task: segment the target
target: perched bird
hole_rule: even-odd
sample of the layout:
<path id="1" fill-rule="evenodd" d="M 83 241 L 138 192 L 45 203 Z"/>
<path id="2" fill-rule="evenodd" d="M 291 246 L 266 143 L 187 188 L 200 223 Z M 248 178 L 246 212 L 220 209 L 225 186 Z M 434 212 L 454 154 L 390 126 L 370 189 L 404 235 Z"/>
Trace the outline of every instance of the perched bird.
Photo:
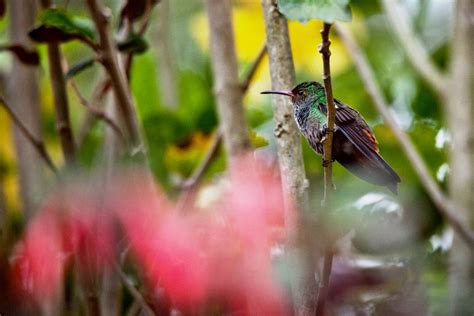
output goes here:
<path id="1" fill-rule="evenodd" d="M 401 180 L 398 175 L 380 155 L 377 141 L 372 131 L 361 115 L 355 110 L 338 100 L 334 99 L 336 114 L 335 126 L 333 140 L 332 158 L 358 177 L 370 183 L 387 187 L 392 193 L 397 194 L 398 184 Z M 324 87 L 318 82 L 312 81 L 310 82 L 303 82 L 290 91 L 265 91 L 261 94 L 278 94 L 291 97 L 294 111 L 294 117 L 300 130 L 310 145 L 319 155 L 323 155 L 324 148 L 323 144 L 327 134 L 327 102 Z M 327 163 L 323 160 L 323 166 Z"/>

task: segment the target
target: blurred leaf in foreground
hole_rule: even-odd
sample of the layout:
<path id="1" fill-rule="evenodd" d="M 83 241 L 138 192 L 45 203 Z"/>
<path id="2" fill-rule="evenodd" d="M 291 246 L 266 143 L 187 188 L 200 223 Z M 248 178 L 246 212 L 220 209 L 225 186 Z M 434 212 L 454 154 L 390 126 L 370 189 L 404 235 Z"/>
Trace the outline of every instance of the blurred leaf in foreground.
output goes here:
<path id="1" fill-rule="evenodd" d="M 305 22 L 312 19 L 317 19 L 322 20 L 328 23 L 332 23 L 337 20 L 339 21 L 348 22 L 352 20 L 352 15 L 349 4 L 349 0 L 279 0 L 279 9 L 287 18 L 300 21 L 301 22 Z"/>
<path id="2" fill-rule="evenodd" d="M 21 62 L 27 65 L 35 66 L 39 65 L 40 59 L 38 52 L 35 50 L 31 50 L 21 45 L 17 44 L 13 45 L 5 46 L 0 47 L 0 51 L 4 51 L 2 50 L 8 51 L 15 55 Z"/>

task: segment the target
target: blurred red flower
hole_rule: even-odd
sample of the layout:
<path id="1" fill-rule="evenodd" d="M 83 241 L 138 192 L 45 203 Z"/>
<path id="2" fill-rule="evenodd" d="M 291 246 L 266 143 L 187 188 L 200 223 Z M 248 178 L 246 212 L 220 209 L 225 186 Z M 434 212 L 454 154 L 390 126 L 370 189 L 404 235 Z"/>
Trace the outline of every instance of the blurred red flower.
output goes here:
<path id="1" fill-rule="evenodd" d="M 11 259 L 13 284 L 14 290 L 17 295 L 31 297 L 37 302 L 51 299 L 57 293 L 62 277 L 64 266 L 65 255 L 62 249 L 60 225 L 57 218 L 53 212 L 48 211 L 44 211 L 30 224 L 26 233 L 22 241 L 17 246 Z"/>
<path id="2" fill-rule="evenodd" d="M 64 268 L 64 259 L 67 253 L 76 261 L 76 266 L 91 276 L 98 274 L 116 260 L 116 248 L 119 241 L 117 230 L 125 233 L 130 249 L 140 268 L 148 289 L 153 293 L 164 293 L 168 301 L 176 308 L 184 310 L 213 304 L 225 311 L 246 314 L 285 315 L 289 309 L 283 295 L 282 290 L 274 276 L 271 258 L 271 248 L 285 240 L 285 221 L 292 220 L 294 213 L 285 214 L 279 174 L 263 162 L 250 157 L 245 157 L 231 165 L 230 181 L 222 181 L 225 188 L 215 203 L 203 209 L 191 207 L 185 213 L 156 188 L 146 173 L 134 171 L 117 176 L 106 189 L 100 190 L 90 183 L 78 182 L 66 185 L 56 191 L 30 225 L 13 261 L 13 269 L 18 285 L 31 291 L 38 300 L 53 295 L 58 288 Z M 115 226 L 118 221 L 122 228 Z"/>
<path id="3" fill-rule="evenodd" d="M 281 187 L 278 175 L 273 169 L 250 157 L 246 157 L 232 165 L 231 182 L 216 204 L 205 210 L 195 210 L 181 214 L 177 212 L 176 206 L 162 197 L 156 199 L 141 195 L 140 201 L 161 201 L 158 212 L 149 207 L 152 203 L 132 203 L 134 212 L 125 212 L 121 218 L 129 239 L 132 251 L 140 264 L 151 287 L 163 288 L 173 305 L 182 308 L 205 304 L 209 302 L 220 302 L 225 308 L 246 314 L 260 311 L 264 314 L 278 315 L 286 313 L 287 308 L 280 289 L 273 277 L 270 253 L 272 246 L 283 238 L 285 220 Z M 125 202 L 119 204 L 126 205 L 131 204 L 128 195 Z"/>

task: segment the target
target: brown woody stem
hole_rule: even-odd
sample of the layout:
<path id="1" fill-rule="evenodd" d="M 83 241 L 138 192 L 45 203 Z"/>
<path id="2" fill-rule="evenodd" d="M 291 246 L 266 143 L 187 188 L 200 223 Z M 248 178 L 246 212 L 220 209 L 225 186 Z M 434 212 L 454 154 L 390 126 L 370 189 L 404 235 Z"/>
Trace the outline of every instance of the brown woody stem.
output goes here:
<path id="1" fill-rule="evenodd" d="M 331 24 L 325 22 L 323 28 L 321 31 L 322 42 L 319 47 L 319 51 L 322 55 L 324 71 L 323 78 L 326 95 L 327 109 L 327 128 L 328 132 L 324 144 L 324 159 L 326 163 L 324 167 L 324 191 L 323 204 L 328 212 L 331 207 L 331 194 L 333 190 L 332 171 L 332 148 L 335 123 L 335 107 L 332 89 L 330 65 L 330 59 L 331 53 L 329 48 L 331 43 L 329 36 Z M 332 245 L 328 244 L 325 254 L 322 277 L 320 284 L 320 289 L 316 311 L 316 315 L 324 315 L 326 307 L 325 307 L 328 295 L 329 283 L 332 266 L 333 256 Z"/>

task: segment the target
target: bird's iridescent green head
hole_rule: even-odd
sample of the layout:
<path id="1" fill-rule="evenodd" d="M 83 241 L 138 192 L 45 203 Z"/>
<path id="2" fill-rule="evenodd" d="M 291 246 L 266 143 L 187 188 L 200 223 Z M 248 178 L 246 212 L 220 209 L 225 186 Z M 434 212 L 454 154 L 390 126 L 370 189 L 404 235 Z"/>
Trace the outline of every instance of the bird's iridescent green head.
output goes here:
<path id="1" fill-rule="evenodd" d="M 265 94 L 274 94 L 285 95 L 291 97 L 292 104 L 297 108 L 303 106 L 311 106 L 317 103 L 316 101 L 323 103 L 325 103 L 325 93 L 324 86 L 319 83 L 315 81 L 311 81 L 305 82 L 299 84 L 290 91 L 283 90 L 279 91 L 271 90 L 273 91 L 264 91 L 260 93 Z"/>

